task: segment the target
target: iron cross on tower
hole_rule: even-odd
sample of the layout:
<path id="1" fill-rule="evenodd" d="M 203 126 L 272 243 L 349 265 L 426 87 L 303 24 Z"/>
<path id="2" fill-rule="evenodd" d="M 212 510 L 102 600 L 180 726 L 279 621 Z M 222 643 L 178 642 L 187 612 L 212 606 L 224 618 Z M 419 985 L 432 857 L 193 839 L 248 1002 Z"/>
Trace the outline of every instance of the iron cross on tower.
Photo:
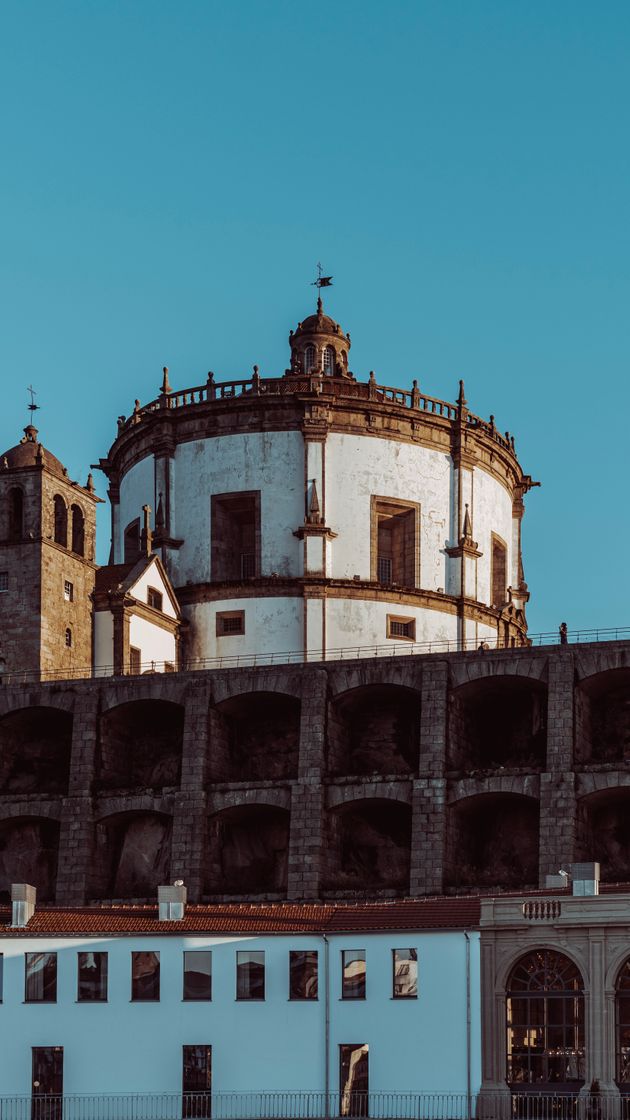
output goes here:
<path id="1" fill-rule="evenodd" d="M 318 288 L 318 310 L 321 309 L 321 288 L 332 286 L 332 276 L 323 276 L 323 268 L 320 262 L 317 263 L 318 276 L 316 280 L 310 284 Z"/>
<path id="2" fill-rule="evenodd" d="M 34 399 L 37 394 L 32 385 L 27 388 L 27 391 L 30 395 L 30 402 L 27 407 L 30 414 L 30 422 L 32 422 L 34 418 L 34 412 L 40 408 L 40 406 L 36 404 Z"/>

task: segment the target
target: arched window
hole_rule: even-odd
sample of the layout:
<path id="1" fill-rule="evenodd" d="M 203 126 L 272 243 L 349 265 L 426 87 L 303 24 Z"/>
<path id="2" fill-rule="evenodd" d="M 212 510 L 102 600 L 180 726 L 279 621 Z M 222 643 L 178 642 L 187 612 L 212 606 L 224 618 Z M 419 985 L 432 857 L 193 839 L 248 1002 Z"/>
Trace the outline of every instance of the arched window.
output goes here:
<path id="1" fill-rule="evenodd" d="M 627 1088 L 630 1083 L 630 959 L 624 964 L 619 973 L 616 986 L 616 1050 L 617 1054 L 616 1067 L 616 1077 L 619 1084 Z"/>
<path id="2" fill-rule="evenodd" d="M 71 543 L 72 552 L 83 557 L 85 544 L 84 521 L 84 515 L 79 505 L 73 504 L 71 508 L 72 521 L 71 522 Z"/>
<path id="3" fill-rule="evenodd" d="M 68 513 L 66 504 L 63 498 L 59 495 L 55 495 L 54 500 L 54 541 L 64 547 L 67 547 L 68 535 Z"/>
<path id="4" fill-rule="evenodd" d="M 507 594 L 507 549 L 505 543 L 493 532 L 492 537 L 491 570 L 491 592 L 492 598 L 491 605 L 496 609 L 500 609 L 505 605 Z"/>
<path id="5" fill-rule="evenodd" d="M 512 970 L 507 987 L 507 1080 L 514 1089 L 530 1084 L 538 1089 L 551 1085 L 554 1091 L 574 1089 L 584 1078 L 584 1004 L 583 981 L 579 970 L 571 960 L 555 950 L 538 949 L 521 958 Z"/>
<path id="6" fill-rule="evenodd" d="M 124 531 L 124 562 L 127 563 L 137 560 L 140 552 L 140 519 L 136 518 L 135 520 L 128 524 Z"/>
<path id="7" fill-rule="evenodd" d="M 71 628 L 67 628 L 65 632 L 65 644 L 67 648 L 71 648 L 73 643 L 72 638 L 72 632 Z"/>
<path id="8" fill-rule="evenodd" d="M 308 374 L 312 372 L 316 369 L 316 349 L 314 345 L 310 344 L 306 346 L 304 353 L 304 372 Z"/>
<path id="9" fill-rule="evenodd" d="M 329 376 L 333 376 L 335 372 L 335 351 L 333 347 L 329 345 L 324 349 L 324 373 Z"/>
<path id="10" fill-rule="evenodd" d="M 23 492 L 18 486 L 10 490 L 8 496 L 8 535 L 10 540 L 20 540 L 23 536 Z"/>

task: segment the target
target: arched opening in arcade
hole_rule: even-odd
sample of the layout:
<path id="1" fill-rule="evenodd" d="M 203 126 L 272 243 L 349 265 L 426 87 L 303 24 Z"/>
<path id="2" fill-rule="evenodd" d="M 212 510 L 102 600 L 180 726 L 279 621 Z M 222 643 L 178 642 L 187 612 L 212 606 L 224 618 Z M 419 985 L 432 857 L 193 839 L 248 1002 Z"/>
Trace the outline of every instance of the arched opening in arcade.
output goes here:
<path id="1" fill-rule="evenodd" d="M 37 887 L 37 902 L 51 902 L 55 899 L 60 827 L 58 822 L 47 818 L 29 817 L 20 817 L 0 822 L 0 901 L 8 902 L 12 883 L 27 883 Z"/>
<path id="2" fill-rule="evenodd" d="M 13 711 L 0 720 L 0 794 L 19 794 L 60 795 L 68 794 L 73 719 L 71 713 L 55 708 L 38 706 Z"/>
<path id="3" fill-rule="evenodd" d="M 285 780 L 297 777 L 300 727 L 300 701 L 293 696 L 275 692 L 258 692 L 247 694 L 240 694 L 219 704 L 211 714 L 212 734 L 211 779 L 217 781 Z"/>
<path id="4" fill-rule="evenodd" d="M 138 700 L 119 705 L 106 711 L 101 718 L 96 773 L 96 790 L 129 790 L 149 789 L 154 790 L 176 787 L 180 782 L 183 741 L 184 711 L 182 706 L 168 701 L 156 700 Z"/>
<path id="5" fill-rule="evenodd" d="M 460 800 L 451 806 L 449 813 L 446 883 L 450 888 L 512 888 L 537 887 L 539 854 L 539 806 L 536 799 L 517 794 L 487 793 Z"/>
<path id="6" fill-rule="evenodd" d="M 615 990 L 616 1053 L 616 1080 L 624 1096 L 630 1094 L 630 959 L 627 959 L 618 973 Z"/>
<path id="7" fill-rule="evenodd" d="M 328 728 L 329 772 L 336 776 L 348 775 L 405 774 L 417 771 L 420 727 L 420 695 L 413 690 L 393 685 L 369 685 L 354 689 L 338 697 L 330 706 Z"/>
<path id="8" fill-rule="evenodd" d="M 375 892 L 393 896 L 407 893 L 409 888 L 411 841 L 411 808 L 405 803 L 384 798 L 349 802 L 330 811 L 328 817 L 327 865 L 324 880 L 324 890 L 329 893 L 363 897 Z"/>
<path id="9" fill-rule="evenodd" d="M 580 971 L 572 960 L 554 949 L 540 948 L 527 953 L 514 966 L 508 979 L 506 995 L 507 1058 L 506 1079 L 512 1091 L 551 1093 L 576 1093 L 584 1082 L 585 1051 L 584 1014 L 584 984 Z M 548 1115 L 542 1112 L 531 1115 Z M 568 1111 L 562 1115 L 574 1115 Z"/>
<path id="10" fill-rule="evenodd" d="M 547 689 L 542 682 L 514 676 L 483 677 L 453 690 L 450 706 L 448 764 L 449 770 L 466 773 L 504 769 L 539 772 L 544 769 L 546 757 Z"/>
<path id="11" fill-rule="evenodd" d="M 226 809 L 212 817 L 209 822 L 205 883 L 206 896 L 227 895 L 286 895 L 287 882 L 290 813 L 279 807 L 256 804 Z"/>
<path id="12" fill-rule="evenodd" d="M 601 864 L 601 880 L 605 882 L 628 882 L 630 878 L 630 787 L 618 787 L 600 791 L 582 798 L 578 804 L 577 829 L 577 847 L 582 859 L 597 861 Z"/>
<path id="13" fill-rule="evenodd" d="M 575 691 L 575 754 L 577 763 L 589 763 L 612 766 L 630 764 L 630 668 L 620 668 L 601 673 L 586 679 Z"/>
<path id="14" fill-rule="evenodd" d="M 102 819 L 96 824 L 92 874 L 88 892 L 91 899 L 121 899 L 152 902 L 156 900 L 158 886 L 170 882 L 171 819 L 168 815 L 157 812 L 138 812 L 128 811 Z"/>

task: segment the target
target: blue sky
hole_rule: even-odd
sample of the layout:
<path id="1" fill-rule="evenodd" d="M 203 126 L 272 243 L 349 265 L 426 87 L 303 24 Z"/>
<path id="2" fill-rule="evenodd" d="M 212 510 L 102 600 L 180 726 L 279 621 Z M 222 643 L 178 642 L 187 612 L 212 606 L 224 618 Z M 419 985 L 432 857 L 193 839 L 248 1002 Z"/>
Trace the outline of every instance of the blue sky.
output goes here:
<path id="1" fill-rule="evenodd" d="M 515 433 L 521 464 L 544 485 L 529 496 L 524 527 L 525 574 L 531 588 L 530 631 L 551 630 L 565 617 L 571 627 L 630 625 L 623 573 L 630 544 L 630 515 L 626 509 L 630 332 L 630 7 L 627 3 L 362 0 L 267 2 L 4 2 L 0 8 L 0 289 L 3 396 L 0 444 L 12 446 L 26 421 L 27 384 L 38 389 L 40 436 L 81 481 L 114 437 L 116 416 L 157 395 L 162 365 L 169 365 L 174 388 L 200 384 L 212 368 L 218 377 L 246 377 L 255 361 L 268 376 L 286 368 L 288 330 L 311 308 L 316 261 L 336 278 L 325 305 L 352 335 L 352 369 L 363 380 L 373 368 L 380 383 L 408 388 L 414 376 L 429 394 L 452 399 L 463 376 L 471 409 Z M 107 520 L 100 527 L 101 560 L 107 558 Z"/>

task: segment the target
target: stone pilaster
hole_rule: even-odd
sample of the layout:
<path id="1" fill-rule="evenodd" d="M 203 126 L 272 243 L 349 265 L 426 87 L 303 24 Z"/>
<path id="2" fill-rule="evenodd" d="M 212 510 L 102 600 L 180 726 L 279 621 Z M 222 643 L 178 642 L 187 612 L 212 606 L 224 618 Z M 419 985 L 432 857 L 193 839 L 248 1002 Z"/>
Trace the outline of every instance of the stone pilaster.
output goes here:
<path id="1" fill-rule="evenodd" d="M 93 852 L 94 834 L 92 788 L 95 777 L 96 753 L 98 738 L 99 704 L 98 692 L 80 694 L 74 709 L 68 796 L 64 799 L 61 821 L 58 861 L 56 901 L 62 905 L 80 905 L 85 903 Z"/>
<path id="2" fill-rule="evenodd" d="M 574 675 L 573 659 L 570 653 L 549 657 L 548 668 L 547 739 L 547 770 L 565 773 L 573 768 L 573 725 L 574 709 L 573 705 Z"/>
<path id="3" fill-rule="evenodd" d="M 544 887 L 546 874 L 556 874 L 561 869 L 569 870 L 569 864 L 573 862 L 575 857 L 576 812 L 575 775 L 571 773 L 563 774 L 557 773 L 544 773 L 540 775 L 539 869 L 539 884 Z"/>
<path id="4" fill-rule="evenodd" d="M 423 668 L 421 710 L 419 772 L 422 775 L 442 777 L 445 769 L 448 722 L 448 667 L 446 662 L 427 663 Z"/>
<path id="5" fill-rule="evenodd" d="M 412 804 L 412 824 L 410 882 L 410 895 L 416 896 L 441 892 L 444 872 L 446 812 L 446 783 L 444 779 L 433 779 L 421 778 L 413 781 Z"/>
<path id="6" fill-rule="evenodd" d="M 171 860 L 171 879 L 184 879 L 188 892 L 188 897 L 191 902 L 199 901 L 203 888 L 204 859 L 207 825 L 207 802 L 206 783 L 209 755 L 209 709 L 211 698 L 210 688 L 204 681 L 192 682 L 186 694 L 185 704 L 181 783 L 174 803 Z"/>
<path id="7" fill-rule="evenodd" d="M 324 817 L 322 781 L 325 767 L 327 696 L 328 677 L 324 671 L 315 669 L 304 672 L 301 709 L 298 780 L 292 788 L 287 894 L 290 899 L 317 898 L 319 894 L 323 852 Z"/>

